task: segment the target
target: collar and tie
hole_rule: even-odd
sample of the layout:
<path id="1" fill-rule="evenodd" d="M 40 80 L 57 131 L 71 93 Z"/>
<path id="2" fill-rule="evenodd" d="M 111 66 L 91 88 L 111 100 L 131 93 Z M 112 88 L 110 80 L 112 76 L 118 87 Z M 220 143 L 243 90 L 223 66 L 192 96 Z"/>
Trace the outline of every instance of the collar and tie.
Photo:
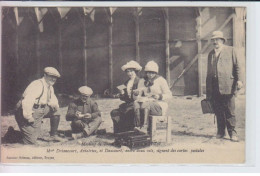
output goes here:
<path id="1" fill-rule="evenodd" d="M 47 105 L 50 101 L 51 97 L 51 90 L 50 86 L 47 86 Z"/>

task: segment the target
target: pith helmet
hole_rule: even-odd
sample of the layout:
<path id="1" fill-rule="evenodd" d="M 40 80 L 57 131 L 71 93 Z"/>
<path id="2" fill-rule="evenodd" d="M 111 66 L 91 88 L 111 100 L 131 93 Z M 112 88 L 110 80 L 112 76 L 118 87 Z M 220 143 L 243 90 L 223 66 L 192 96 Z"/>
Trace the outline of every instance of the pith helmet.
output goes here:
<path id="1" fill-rule="evenodd" d="M 159 72 L 159 68 L 157 63 L 153 61 L 149 61 L 146 65 L 144 71 L 149 71 L 158 73 Z"/>

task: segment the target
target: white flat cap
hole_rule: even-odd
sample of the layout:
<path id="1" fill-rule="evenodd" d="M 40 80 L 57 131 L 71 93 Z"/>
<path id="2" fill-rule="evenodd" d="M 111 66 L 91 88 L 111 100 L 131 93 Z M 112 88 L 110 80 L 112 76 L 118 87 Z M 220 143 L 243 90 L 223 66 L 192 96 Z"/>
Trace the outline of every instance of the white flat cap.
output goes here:
<path id="1" fill-rule="evenodd" d="M 92 89 L 91 88 L 86 86 L 83 86 L 79 88 L 78 91 L 83 95 L 87 96 L 91 96 L 93 93 Z"/>
<path id="2" fill-rule="evenodd" d="M 61 76 L 59 72 L 53 67 L 45 67 L 44 69 L 44 73 L 48 74 L 49 75 L 54 76 L 59 78 Z"/>
<path id="3" fill-rule="evenodd" d="M 138 71 L 140 71 L 142 68 L 138 62 L 132 60 L 128 62 L 120 68 L 124 71 L 127 69 L 131 69 L 130 68 L 134 69 Z"/>

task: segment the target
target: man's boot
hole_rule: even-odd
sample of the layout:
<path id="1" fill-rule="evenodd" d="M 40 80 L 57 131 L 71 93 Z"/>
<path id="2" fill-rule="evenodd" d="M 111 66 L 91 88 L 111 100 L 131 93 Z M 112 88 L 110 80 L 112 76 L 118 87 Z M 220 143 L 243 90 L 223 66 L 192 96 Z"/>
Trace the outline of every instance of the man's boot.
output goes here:
<path id="1" fill-rule="evenodd" d="M 114 133 L 115 135 L 115 133 L 119 133 L 120 131 L 120 123 L 119 125 L 120 120 L 120 116 L 112 116 L 113 125 Z"/>
<path id="2" fill-rule="evenodd" d="M 225 132 L 222 128 L 221 130 L 218 129 L 216 137 L 217 139 L 221 139 L 225 137 Z M 223 131 L 224 131 L 224 132 L 223 133 Z"/>
<path id="3" fill-rule="evenodd" d="M 226 133 L 225 135 L 225 130 L 226 126 L 222 119 L 219 117 L 217 117 L 217 133 L 216 137 L 217 139 L 221 139 L 225 137 Z"/>
<path id="4" fill-rule="evenodd" d="M 83 132 L 79 133 L 72 133 L 72 137 L 75 141 L 77 139 L 84 138 L 85 137 Z"/>
<path id="5" fill-rule="evenodd" d="M 62 138 L 58 136 L 58 127 L 60 119 L 60 116 L 54 116 L 50 118 L 50 128 L 51 126 L 50 135 L 49 141 L 66 142 L 64 141 L 67 141 Z"/>

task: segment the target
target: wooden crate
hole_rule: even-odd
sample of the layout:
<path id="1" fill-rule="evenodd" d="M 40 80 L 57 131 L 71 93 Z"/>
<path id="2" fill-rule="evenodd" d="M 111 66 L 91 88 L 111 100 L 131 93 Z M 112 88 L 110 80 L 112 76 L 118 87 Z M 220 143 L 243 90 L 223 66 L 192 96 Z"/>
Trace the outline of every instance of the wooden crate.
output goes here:
<path id="1" fill-rule="evenodd" d="M 152 142 L 158 142 L 167 143 L 171 143 L 171 117 L 169 116 L 149 116 L 149 127 L 150 125 L 149 133 L 151 137 Z"/>

